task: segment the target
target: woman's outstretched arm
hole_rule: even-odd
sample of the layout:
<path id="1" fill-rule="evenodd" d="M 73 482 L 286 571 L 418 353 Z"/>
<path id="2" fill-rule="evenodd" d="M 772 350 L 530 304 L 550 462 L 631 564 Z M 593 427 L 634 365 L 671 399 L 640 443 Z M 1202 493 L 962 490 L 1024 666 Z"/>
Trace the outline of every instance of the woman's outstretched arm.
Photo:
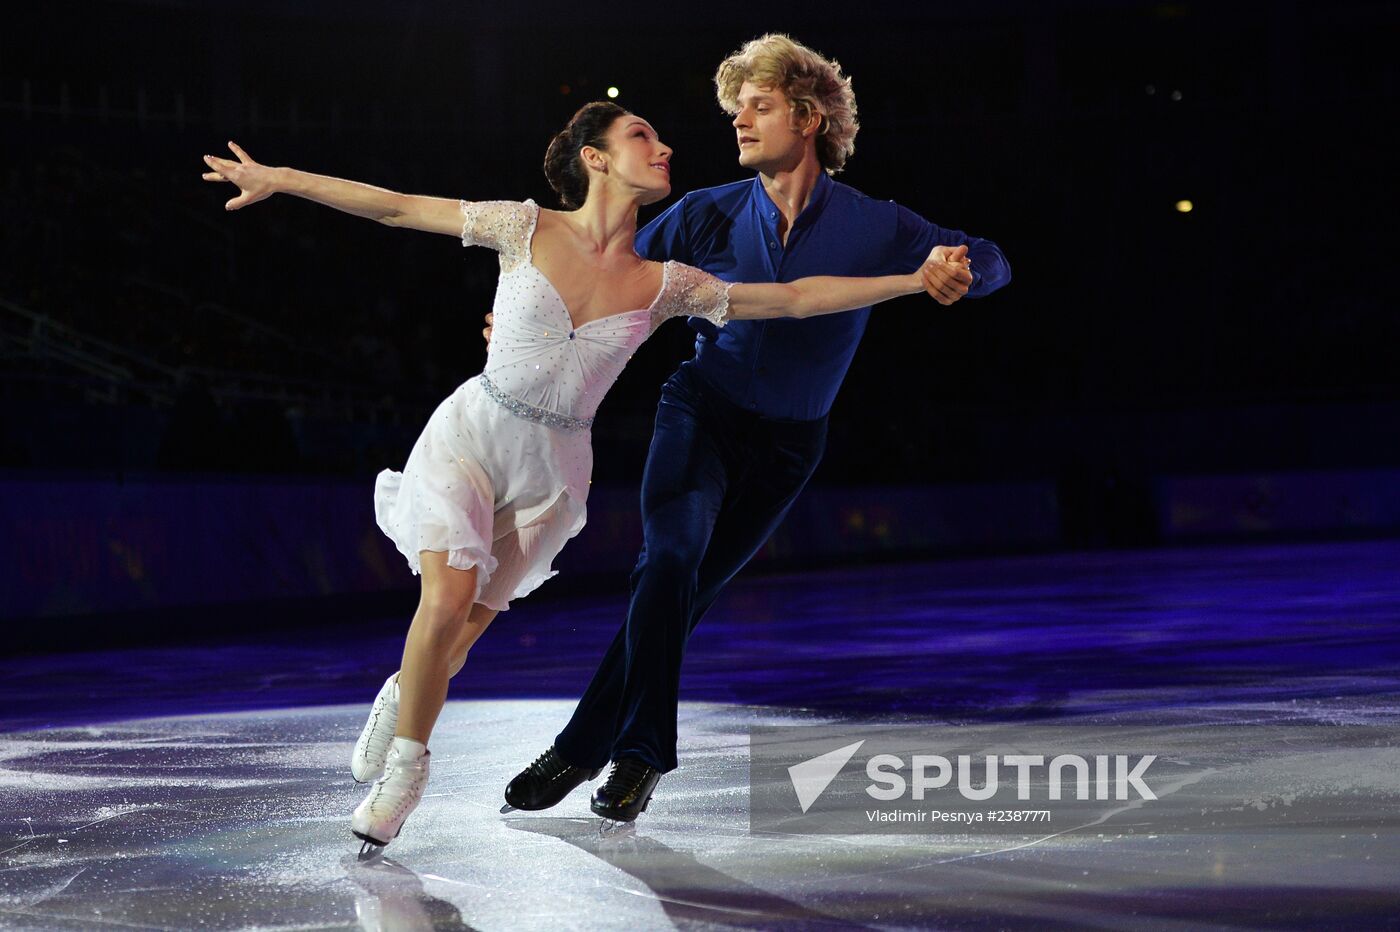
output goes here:
<path id="1" fill-rule="evenodd" d="M 845 311 L 867 306 L 897 297 L 924 291 L 934 294 L 939 282 L 950 275 L 963 276 L 970 285 L 972 275 L 967 271 L 966 246 L 960 246 L 955 249 L 939 246 L 933 251 L 919 270 L 906 275 L 867 277 L 810 276 L 791 283 L 733 284 L 729 290 L 729 319 L 745 319 L 780 317 L 807 317 Z"/>
<path id="2" fill-rule="evenodd" d="M 210 170 L 203 175 L 205 181 L 234 183 L 241 192 L 225 204 L 227 210 L 236 210 L 264 199 L 276 193 L 295 195 L 358 216 L 365 217 L 390 226 L 402 227 L 455 236 L 461 236 L 463 222 L 458 200 L 403 194 L 366 184 L 319 175 L 283 167 L 269 167 L 256 162 L 238 145 L 230 141 L 229 146 L 237 161 L 206 155 L 204 161 Z"/>

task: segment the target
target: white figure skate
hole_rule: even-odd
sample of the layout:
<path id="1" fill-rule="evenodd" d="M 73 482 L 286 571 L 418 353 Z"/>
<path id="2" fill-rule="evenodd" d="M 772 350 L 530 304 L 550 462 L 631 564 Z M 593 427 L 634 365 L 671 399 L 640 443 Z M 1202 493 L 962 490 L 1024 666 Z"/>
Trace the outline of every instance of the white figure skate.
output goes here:
<path id="1" fill-rule="evenodd" d="M 391 748 L 385 766 L 384 774 L 373 784 L 367 797 L 357 808 L 352 817 L 352 833 L 364 842 L 360 854 L 360 860 L 371 858 L 398 836 L 406 819 L 416 808 L 421 800 L 428 781 L 430 753 L 426 751 L 412 760 L 395 748 Z"/>

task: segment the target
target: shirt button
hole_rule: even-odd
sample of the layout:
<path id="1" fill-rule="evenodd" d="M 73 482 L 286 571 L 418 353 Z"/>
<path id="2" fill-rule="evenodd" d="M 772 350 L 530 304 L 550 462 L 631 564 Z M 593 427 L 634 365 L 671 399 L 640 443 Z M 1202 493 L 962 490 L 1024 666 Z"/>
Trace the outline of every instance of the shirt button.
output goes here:
<path id="1" fill-rule="evenodd" d="M 770 249 L 775 249 L 777 244 L 774 242 L 770 241 L 768 245 Z"/>
<path id="2" fill-rule="evenodd" d="M 576 331 L 570 331 L 568 339 L 572 340 L 576 338 Z"/>

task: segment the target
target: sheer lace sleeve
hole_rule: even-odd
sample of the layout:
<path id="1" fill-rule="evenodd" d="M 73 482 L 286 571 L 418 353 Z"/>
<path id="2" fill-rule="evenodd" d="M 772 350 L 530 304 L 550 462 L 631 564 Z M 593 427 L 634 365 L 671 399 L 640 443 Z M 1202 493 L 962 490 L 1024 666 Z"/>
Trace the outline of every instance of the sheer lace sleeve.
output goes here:
<path id="1" fill-rule="evenodd" d="M 463 224 L 461 237 L 463 246 L 484 246 L 499 252 L 502 271 L 509 271 L 522 262 L 529 261 L 529 245 L 537 222 L 539 209 L 531 199 L 524 202 L 500 201 L 485 201 L 471 202 L 463 200 L 459 205 L 463 218 Z"/>
<path id="2" fill-rule="evenodd" d="M 692 316 L 702 318 L 717 326 L 723 326 L 728 320 L 730 284 L 700 269 L 671 260 L 667 265 L 667 282 L 665 293 L 654 309 L 652 317 L 653 329 L 672 316 Z"/>

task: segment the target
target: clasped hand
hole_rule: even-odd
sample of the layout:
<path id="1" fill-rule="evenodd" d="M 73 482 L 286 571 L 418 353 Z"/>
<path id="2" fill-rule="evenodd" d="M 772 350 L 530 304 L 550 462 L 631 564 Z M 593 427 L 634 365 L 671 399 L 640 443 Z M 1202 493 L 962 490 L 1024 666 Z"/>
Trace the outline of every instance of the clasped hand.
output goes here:
<path id="1" fill-rule="evenodd" d="M 951 305 L 967 294 L 973 283 L 970 260 L 967 255 L 967 246 L 948 247 L 940 245 L 934 248 L 922 268 L 923 285 L 928 294 L 941 304 L 947 306 Z"/>

